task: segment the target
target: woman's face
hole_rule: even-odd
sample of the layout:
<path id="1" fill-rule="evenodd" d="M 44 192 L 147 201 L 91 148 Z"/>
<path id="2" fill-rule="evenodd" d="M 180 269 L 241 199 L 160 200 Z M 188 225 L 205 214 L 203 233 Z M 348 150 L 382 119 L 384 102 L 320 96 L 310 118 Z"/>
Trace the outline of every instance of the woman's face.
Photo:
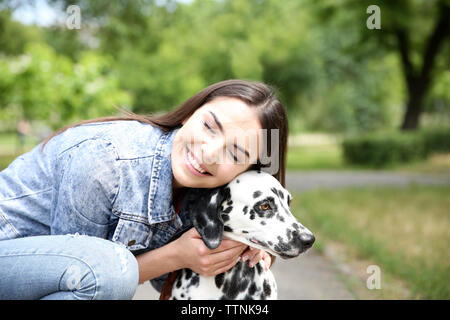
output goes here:
<path id="1" fill-rule="evenodd" d="M 250 107 L 242 101 L 236 98 L 224 97 L 218 97 L 208 102 L 198 109 L 187 119 L 183 120 L 183 125 L 175 135 L 171 156 L 173 177 L 173 187 L 210 188 L 220 186 L 229 182 L 235 177 L 249 168 L 258 158 L 260 152 L 258 146 L 261 139 L 261 127 L 255 109 Z"/>

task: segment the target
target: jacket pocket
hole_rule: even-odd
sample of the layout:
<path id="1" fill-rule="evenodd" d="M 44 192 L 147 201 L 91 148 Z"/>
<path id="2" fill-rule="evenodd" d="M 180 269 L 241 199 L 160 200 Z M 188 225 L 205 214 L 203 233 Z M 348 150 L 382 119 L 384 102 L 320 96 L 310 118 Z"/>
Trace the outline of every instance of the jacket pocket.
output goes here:
<path id="1" fill-rule="evenodd" d="M 131 220 L 120 218 L 117 225 L 112 238 L 112 241 L 119 243 L 124 245 L 128 250 L 133 251 L 144 249 L 148 247 L 152 236 L 152 232 L 151 228 L 147 224 Z"/>

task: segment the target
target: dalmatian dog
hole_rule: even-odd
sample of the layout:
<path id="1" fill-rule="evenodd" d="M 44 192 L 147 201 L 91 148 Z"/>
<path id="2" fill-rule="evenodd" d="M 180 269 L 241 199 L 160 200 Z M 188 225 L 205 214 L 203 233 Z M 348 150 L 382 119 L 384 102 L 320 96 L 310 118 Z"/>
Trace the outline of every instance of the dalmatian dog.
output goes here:
<path id="1" fill-rule="evenodd" d="M 223 237 L 231 239 L 265 251 L 271 254 L 285 259 L 294 258 L 311 247 L 315 240 L 313 234 L 300 223 L 296 219 L 291 213 L 289 207 L 292 196 L 273 176 L 262 171 L 250 170 L 238 176 L 224 186 L 212 189 L 191 189 L 184 197 L 180 207 L 184 210 L 188 210 L 191 223 L 201 235 L 206 246 L 211 249 L 217 248 L 220 244 Z M 269 270 L 265 270 L 263 261 L 258 262 L 252 269 L 246 262 L 239 262 L 228 271 L 212 277 L 207 277 L 197 274 L 189 269 L 184 269 L 179 272 L 172 289 L 170 299 L 199 299 L 210 300 L 221 299 L 230 300 L 239 299 L 252 300 L 277 299 L 277 286 L 273 273 Z"/>

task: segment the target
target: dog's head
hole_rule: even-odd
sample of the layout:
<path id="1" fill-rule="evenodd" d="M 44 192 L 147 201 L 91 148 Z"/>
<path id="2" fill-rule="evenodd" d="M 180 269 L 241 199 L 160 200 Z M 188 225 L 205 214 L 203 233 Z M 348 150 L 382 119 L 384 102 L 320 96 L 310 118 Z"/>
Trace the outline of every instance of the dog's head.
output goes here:
<path id="1" fill-rule="evenodd" d="M 260 171 L 251 170 L 241 174 L 224 186 L 212 189 L 195 189 L 188 195 L 190 219 L 208 248 L 213 249 L 219 246 L 223 236 L 266 251 L 274 255 L 284 258 L 291 258 L 297 256 L 311 247 L 315 239 L 312 233 L 296 220 L 290 211 L 289 206 L 292 196 L 274 177 L 267 173 Z"/>

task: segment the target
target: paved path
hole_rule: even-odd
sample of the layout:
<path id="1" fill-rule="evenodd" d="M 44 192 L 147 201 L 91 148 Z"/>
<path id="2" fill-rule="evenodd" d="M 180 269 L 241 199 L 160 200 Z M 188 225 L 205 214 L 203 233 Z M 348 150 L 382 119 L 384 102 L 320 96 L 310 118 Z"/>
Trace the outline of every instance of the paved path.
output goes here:
<path id="1" fill-rule="evenodd" d="M 312 249 L 297 258 L 290 260 L 277 259 L 272 269 L 277 280 L 280 299 L 354 299 L 352 294 L 340 279 L 342 275 L 335 265 L 326 257 Z M 298 192 L 310 190 L 316 188 L 334 188 L 355 186 L 386 185 L 404 187 L 411 183 L 439 185 L 450 185 L 450 175 L 429 175 L 410 173 L 400 173 L 376 171 L 325 171 L 297 172 L 288 172 L 286 184 L 288 189 L 292 192 Z M 158 299 L 159 295 L 148 282 L 139 286 L 134 299 Z"/>
<path id="2" fill-rule="evenodd" d="M 306 172 L 297 171 L 286 174 L 286 184 L 288 189 L 293 192 L 304 191 L 316 188 L 334 188 L 343 187 L 366 186 L 382 185 L 399 186 L 406 186 L 410 183 L 436 185 L 446 185 L 450 184 L 450 174 L 444 175 L 430 175 L 414 173 L 404 173 L 381 171 L 312 171 Z"/>

